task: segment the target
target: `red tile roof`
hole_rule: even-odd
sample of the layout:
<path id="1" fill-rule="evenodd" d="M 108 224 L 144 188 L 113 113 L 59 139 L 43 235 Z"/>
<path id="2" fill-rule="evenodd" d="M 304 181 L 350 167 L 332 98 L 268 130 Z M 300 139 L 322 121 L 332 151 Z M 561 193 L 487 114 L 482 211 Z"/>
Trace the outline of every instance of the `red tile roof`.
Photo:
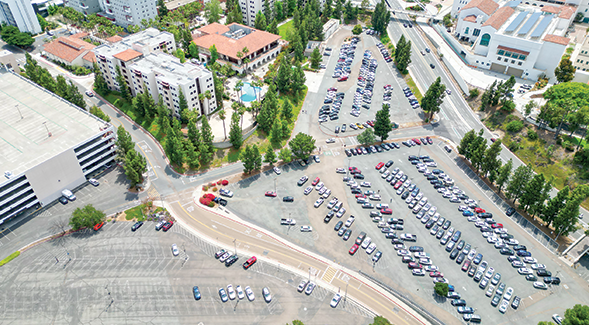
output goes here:
<path id="1" fill-rule="evenodd" d="M 70 36 L 70 38 L 74 38 L 83 39 L 83 38 L 88 36 L 90 34 L 86 32 L 80 32 Z"/>
<path id="2" fill-rule="evenodd" d="M 547 5 L 543 7 L 541 11 L 555 14 L 559 13 L 561 9 L 560 6 L 555 6 Z"/>
<path id="3" fill-rule="evenodd" d="M 108 42 L 115 43 L 121 41 L 123 38 L 121 36 L 117 35 L 110 37 L 106 39 Z"/>
<path id="4" fill-rule="evenodd" d="M 568 19 L 569 19 L 572 17 L 576 10 L 576 8 L 571 6 L 562 6 L 561 9 L 559 16 L 559 18 Z"/>
<path id="5" fill-rule="evenodd" d="M 515 53 L 526 55 L 529 55 L 529 52 L 516 49 L 500 45 L 497 48 L 501 50 L 509 51 Z"/>
<path id="6" fill-rule="evenodd" d="M 131 49 L 127 49 L 127 50 L 121 52 L 113 56 L 116 58 L 122 61 L 126 62 L 142 55 L 141 53 Z"/>
<path id="7" fill-rule="evenodd" d="M 497 3 L 492 0 L 472 0 L 460 10 L 462 11 L 471 8 L 477 8 L 484 12 L 485 14 L 490 15 L 500 6 Z"/>
<path id="8" fill-rule="evenodd" d="M 476 16 L 474 15 L 468 15 L 470 16 L 466 16 L 463 20 L 463 21 L 472 22 L 474 22 L 472 23 L 476 22 Z"/>
<path id="9" fill-rule="evenodd" d="M 49 43 L 44 46 L 44 51 L 57 57 L 67 62 L 72 62 L 81 55 L 85 55 L 95 47 L 93 44 L 84 41 L 78 38 L 74 37 L 59 37 L 59 38 Z M 95 58 L 92 62 L 96 62 Z"/>
<path id="10" fill-rule="evenodd" d="M 570 38 L 565 37 L 551 34 L 547 34 L 543 40 L 547 42 L 550 42 L 563 45 L 568 45 Z"/>
<path id="11" fill-rule="evenodd" d="M 216 23 L 212 23 L 199 29 L 200 35 L 193 35 L 193 41 L 197 46 L 208 49 L 213 45 L 216 46 L 218 53 L 228 56 L 237 60 L 237 53 L 247 46 L 250 54 L 254 53 L 260 50 L 274 42 L 278 41 L 282 37 L 261 30 L 257 30 L 253 28 L 234 23 L 227 26 Z M 234 25 L 253 30 L 248 34 L 238 39 L 235 39 L 224 36 L 223 33 L 230 31 L 229 27 Z"/>
<path id="12" fill-rule="evenodd" d="M 507 6 L 499 9 L 490 17 L 489 18 L 482 26 L 490 26 L 497 30 L 504 24 L 515 11 L 513 8 Z"/>

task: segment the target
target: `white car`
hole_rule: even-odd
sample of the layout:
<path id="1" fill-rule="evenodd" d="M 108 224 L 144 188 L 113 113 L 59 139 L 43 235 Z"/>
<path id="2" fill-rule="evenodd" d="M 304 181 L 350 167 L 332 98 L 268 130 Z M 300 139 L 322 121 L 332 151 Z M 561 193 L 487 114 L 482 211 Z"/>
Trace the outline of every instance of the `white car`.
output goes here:
<path id="1" fill-rule="evenodd" d="M 306 280 L 302 280 L 298 286 L 297 289 L 298 292 L 303 292 L 308 283 L 308 281 Z"/>
<path id="2" fill-rule="evenodd" d="M 324 200 L 323 198 L 319 198 L 314 204 L 314 207 L 317 208 L 323 204 Z"/>
<path id="3" fill-rule="evenodd" d="M 302 227 L 301 225 L 300 231 L 303 232 L 312 232 L 312 227 L 308 225 L 303 225 Z"/>
<path id="4" fill-rule="evenodd" d="M 416 258 L 426 257 L 428 256 L 427 253 L 423 252 L 415 252 L 414 255 Z"/>
<path id="5" fill-rule="evenodd" d="M 246 286 L 245 288 L 245 292 L 247 296 L 249 301 L 253 301 L 255 300 L 255 296 L 251 288 L 249 287 L 251 286 Z"/>
<path id="6" fill-rule="evenodd" d="M 425 271 L 422 269 L 413 269 L 412 272 L 413 275 L 416 276 L 425 276 Z"/>
<path id="7" fill-rule="evenodd" d="M 326 143 L 329 143 L 327 144 L 331 143 L 335 143 L 336 139 L 335 141 L 335 138 L 330 138 L 326 140 Z"/>
<path id="8" fill-rule="evenodd" d="M 332 299 L 330 303 L 330 305 L 332 308 L 336 308 L 339 303 L 341 299 L 341 295 L 338 293 L 336 293 Z"/>
<path id="9" fill-rule="evenodd" d="M 346 209 L 342 207 L 337 213 L 336 216 L 338 218 L 340 218 L 345 214 L 346 210 Z"/>
<path id="10" fill-rule="evenodd" d="M 383 179 L 388 177 L 390 175 L 390 171 L 386 170 L 381 176 L 382 179 L 383 177 Z"/>
<path id="11" fill-rule="evenodd" d="M 179 254 L 179 250 L 176 244 L 172 244 L 172 252 L 174 256 L 178 256 Z"/>
<path id="12" fill-rule="evenodd" d="M 433 265 L 429 265 L 424 267 L 425 271 L 430 272 L 434 272 L 439 270 L 439 268 L 437 266 Z"/>
<path id="13" fill-rule="evenodd" d="M 266 287 L 264 287 L 262 291 L 263 297 L 264 295 L 264 299 L 267 303 L 271 302 L 272 298 L 271 294 L 268 288 Z"/>
<path id="14" fill-rule="evenodd" d="M 336 173 L 345 174 L 346 172 L 344 168 L 336 168 Z"/>
<path id="15" fill-rule="evenodd" d="M 381 196 L 378 194 L 373 194 L 369 196 L 369 198 L 370 200 L 379 201 L 381 200 Z"/>
<path id="16" fill-rule="evenodd" d="M 403 244 L 395 244 L 394 247 L 395 250 L 405 250 L 408 248 Z"/>
<path id="17" fill-rule="evenodd" d="M 500 305 L 499 307 L 499 311 L 502 313 L 504 313 L 508 310 L 507 309 L 509 302 L 507 300 L 503 300 Z"/>
<path id="18" fill-rule="evenodd" d="M 94 97 L 94 93 L 90 90 L 86 90 L 88 91 L 85 91 L 85 94 L 89 97 Z M 49 31 L 48 33 L 51 36 L 52 36 L 53 33 L 53 32 Z M 49 33 L 52 33 L 52 34 L 50 34 Z"/>
<path id="19" fill-rule="evenodd" d="M 328 188 L 324 186 L 325 187 L 323 187 L 318 191 L 319 195 L 322 195 L 326 193 L 327 190 L 328 192 Z"/>
<path id="20" fill-rule="evenodd" d="M 508 287 L 506 290 L 504 295 L 503 298 L 504 299 L 508 301 L 512 298 L 514 291 L 515 290 L 511 287 Z"/>
<path id="21" fill-rule="evenodd" d="M 518 273 L 522 275 L 534 274 L 533 273 L 533 271 L 531 269 L 523 267 L 522 267 L 518 269 Z"/>
<path id="22" fill-rule="evenodd" d="M 468 208 L 469 207 L 465 206 L 462 205 L 458 207 L 458 210 L 462 212 L 463 211 L 467 210 Z"/>
<path id="23" fill-rule="evenodd" d="M 364 250 L 365 249 L 369 246 L 371 242 L 371 238 L 370 237 L 366 237 L 362 243 L 361 246 Z"/>
<path id="24" fill-rule="evenodd" d="M 493 275 L 494 273 L 494 269 L 493 267 L 489 267 L 487 270 L 487 272 L 485 274 L 485 278 L 486 278 L 490 279 Z"/>
<path id="25" fill-rule="evenodd" d="M 306 189 L 305 187 L 304 194 L 307 195 L 313 190 L 313 187 L 311 186 L 308 186 Z"/>
<path id="26" fill-rule="evenodd" d="M 323 192 L 323 198 L 327 199 L 331 194 L 331 190 L 329 189 L 328 188 L 325 192 L 324 194 Z"/>
<path id="27" fill-rule="evenodd" d="M 531 267 L 534 270 L 546 269 L 546 266 L 543 264 L 532 264 Z"/>
<path id="28" fill-rule="evenodd" d="M 273 170 L 277 175 L 280 175 L 281 174 L 281 170 L 277 167 L 274 167 Z"/>
<path id="29" fill-rule="evenodd" d="M 349 217 L 345 223 L 345 225 L 344 226 L 348 228 L 354 223 L 355 219 L 355 218 L 356 217 L 353 216 Z"/>
<path id="30" fill-rule="evenodd" d="M 319 191 L 324 187 L 324 183 L 323 182 L 319 182 L 315 187 L 316 192 L 317 191 Z"/>
<path id="31" fill-rule="evenodd" d="M 360 186 L 363 187 L 371 187 L 371 183 L 369 182 L 361 182 Z"/>
<path id="32" fill-rule="evenodd" d="M 330 201 L 327 206 L 328 209 L 332 209 L 338 202 L 339 201 L 337 197 L 335 197 L 331 200 Z"/>
<path id="33" fill-rule="evenodd" d="M 485 294 L 487 297 L 491 297 L 492 296 L 495 289 L 495 286 L 493 285 L 489 285 L 489 286 Z"/>
<path id="34" fill-rule="evenodd" d="M 229 190 L 225 189 L 220 189 L 219 192 L 220 195 L 228 197 L 233 197 L 233 192 Z"/>
<path id="35" fill-rule="evenodd" d="M 236 290 L 238 299 L 242 300 L 245 296 L 244 292 L 241 286 L 239 284 L 237 287 L 236 285 Z"/>
<path id="36" fill-rule="evenodd" d="M 88 182 L 92 185 L 95 186 L 99 186 L 99 182 L 95 179 L 94 178 L 90 178 L 89 180 L 88 178 Z"/>
<path id="37" fill-rule="evenodd" d="M 230 283 L 227 287 L 227 291 L 228 293 L 229 299 L 234 300 L 236 297 L 236 293 L 232 285 Z"/>
<path id="38" fill-rule="evenodd" d="M 531 264 L 536 264 L 537 262 L 537 260 L 535 258 L 531 257 L 524 257 L 523 261 L 526 263 Z"/>
<path id="39" fill-rule="evenodd" d="M 372 243 L 367 247 L 366 252 L 366 253 L 370 255 L 371 254 L 373 253 L 376 248 L 376 244 L 374 243 Z"/>

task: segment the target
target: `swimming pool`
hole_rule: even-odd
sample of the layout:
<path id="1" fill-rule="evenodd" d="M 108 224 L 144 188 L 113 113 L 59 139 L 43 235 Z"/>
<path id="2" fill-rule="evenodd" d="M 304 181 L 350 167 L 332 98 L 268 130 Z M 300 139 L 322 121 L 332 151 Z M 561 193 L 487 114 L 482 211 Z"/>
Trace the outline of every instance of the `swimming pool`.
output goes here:
<path id="1" fill-rule="evenodd" d="M 245 81 L 244 85 L 241 90 L 243 94 L 242 93 L 241 100 L 244 102 L 250 102 L 255 100 L 256 98 L 256 93 L 259 94 L 262 88 L 258 87 L 252 87 L 250 83 Z"/>

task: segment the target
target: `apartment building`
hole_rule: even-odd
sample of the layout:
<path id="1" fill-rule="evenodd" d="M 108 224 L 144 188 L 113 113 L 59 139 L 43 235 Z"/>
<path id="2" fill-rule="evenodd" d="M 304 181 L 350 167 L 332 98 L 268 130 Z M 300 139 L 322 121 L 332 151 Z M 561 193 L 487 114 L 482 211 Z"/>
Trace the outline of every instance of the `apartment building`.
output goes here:
<path id="1" fill-rule="evenodd" d="M 35 12 L 31 3 L 29 0 L 0 0 L 0 22 L 4 23 L 7 25 L 18 27 L 21 32 L 28 32 L 34 35 L 42 32 L 42 31 Z"/>

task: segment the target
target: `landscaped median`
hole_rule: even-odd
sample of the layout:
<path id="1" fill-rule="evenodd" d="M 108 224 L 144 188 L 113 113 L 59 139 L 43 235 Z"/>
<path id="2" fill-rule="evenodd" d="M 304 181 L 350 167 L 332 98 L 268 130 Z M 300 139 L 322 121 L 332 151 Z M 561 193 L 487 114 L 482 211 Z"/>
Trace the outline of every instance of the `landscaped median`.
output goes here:
<path id="1" fill-rule="evenodd" d="M 20 251 L 16 251 L 1 261 L 0 262 L 0 267 L 3 266 L 14 259 L 19 256 L 21 252 Z"/>

